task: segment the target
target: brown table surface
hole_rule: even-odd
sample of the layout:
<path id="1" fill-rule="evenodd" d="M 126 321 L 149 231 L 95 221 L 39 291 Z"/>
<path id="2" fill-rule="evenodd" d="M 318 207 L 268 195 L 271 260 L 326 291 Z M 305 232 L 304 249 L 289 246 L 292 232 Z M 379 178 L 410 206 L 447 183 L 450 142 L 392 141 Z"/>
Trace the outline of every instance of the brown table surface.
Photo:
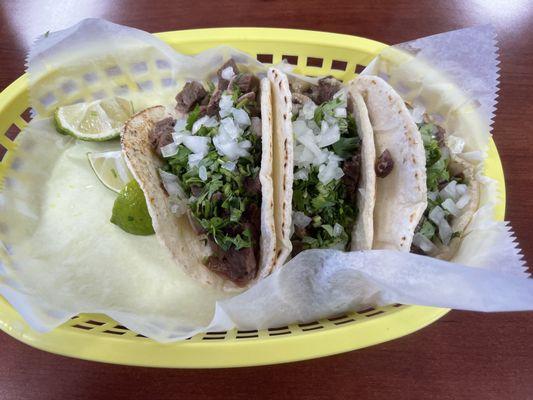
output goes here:
<path id="1" fill-rule="evenodd" d="M 533 399 L 533 313 L 484 314 L 454 311 L 429 327 L 404 338 L 370 348 L 321 359 L 276 366 L 227 370 L 164 370 L 108 365 L 71 359 L 36 350 L 0 333 L 0 399 L 134 399 L 276 398 L 461 399 Z M 242 26 L 280 27 L 310 29 L 358 35 L 388 43 L 397 43 L 428 35 L 478 24 L 492 23 L 498 31 L 501 54 L 501 88 L 496 122 L 494 126 L 495 140 L 502 158 L 507 182 L 507 219 L 511 221 L 528 260 L 533 260 L 533 178 L 529 171 L 533 166 L 533 133 L 527 121 L 533 113 L 533 4 L 529 0 L 471 1 L 328 1 L 254 2 L 141 0 L 31 1 L 2 0 L 1 4 L 0 65 L 0 89 L 5 87 L 24 72 L 25 55 L 33 39 L 46 31 L 62 29 L 86 17 L 101 17 L 152 32 L 205 27 Z"/>

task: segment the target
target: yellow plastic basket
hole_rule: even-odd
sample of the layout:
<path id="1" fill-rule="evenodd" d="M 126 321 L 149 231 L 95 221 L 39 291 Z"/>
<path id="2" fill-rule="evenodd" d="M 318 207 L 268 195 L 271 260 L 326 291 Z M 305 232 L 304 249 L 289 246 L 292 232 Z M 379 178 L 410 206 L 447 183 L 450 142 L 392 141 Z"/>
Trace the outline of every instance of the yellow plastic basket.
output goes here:
<path id="1" fill-rule="evenodd" d="M 130 331 L 104 315 L 96 314 L 84 314 L 77 316 L 51 332 L 43 334 L 33 331 L 16 311 L 0 295 L 0 328 L 13 337 L 36 348 L 63 355 L 84 359 L 113 363 L 160 367 L 205 368 L 246 366 L 279 363 L 314 358 L 366 347 L 404 336 L 422 328 L 446 314 L 450 310 L 435 308 L 395 304 L 390 306 L 350 313 L 308 323 L 250 331 L 209 332 L 197 335 L 185 341 L 171 344 L 161 344 Z M 345 81 L 351 79 L 387 45 L 372 40 L 346 35 L 297 30 L 256 28 L 225 28 L 167 32 L 155 34 L 183 54 L 194 54 L 215 46 L 226 44 L 244 51 L 267 63 L 278 63 L 284 58 L 296 66 L 296 72 L 311 75 L 332 75 Z M 26 76 L 21 76 L 0 94 L 0 138 L 0 177 L 3 177 L 17 150 L 15 135 L 27 125 L 28 103 L 28 84 Z M 502 197 L 496 211 L 496 217 L 502 221 L 505 210 L 505 191 L 502 167 L 495 145 L 491 140 L 486 174 L 500 182 Z"/>

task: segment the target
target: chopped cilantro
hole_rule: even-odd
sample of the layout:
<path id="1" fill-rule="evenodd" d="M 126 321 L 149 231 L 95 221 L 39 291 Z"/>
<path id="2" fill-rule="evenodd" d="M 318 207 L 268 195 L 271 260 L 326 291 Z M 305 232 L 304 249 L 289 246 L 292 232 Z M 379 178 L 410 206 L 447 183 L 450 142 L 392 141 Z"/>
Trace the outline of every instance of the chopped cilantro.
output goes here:
<path id="1" fill-rule="evenodd" d="M 435 234 L 436 229 L 433 223 L 428 219 L 423 218 L 425 219 L 421 227 L 419 232 L 427 238 L 431 240 Z"/>
<path id="2" fill-rule="evenodd" d="M 191 131 L 192 129 L 193 124 L 199 119 L 200 115 L 200 106 L 197 104 L 193 110 L 191 111 L 187 117 L 186 130 Z"/>
<path id="3" fill-rule="evenodd" d="M 334 109 L 342 103 L 341 99 L 337 97 L 329 101 L 325 102 L 316 108 L 314 114 L 314 120 L 317 125 L 320 126 L 325 114 L 332 116 L 334 115 Z"/>
<path id="4" fill-rule="evenodd" d="M 449 159 L 444 155 L 436 137 L 439 128 L 435 124 L 429 123 L 423 123 L 418 125 L 422 138 L 424 144 L 426 159 L 427 191 L 438 194 L 435 200 L 428 198 L 428 204 L 421 221 L 417 226 L 416 231 L 435 243 L 440 243 L 437 225 L 428 219 L 430 212 L 436 207 L 441 205 L 443 200 L 438 193 L 441 186 L 446 184 L 453 180 L 460 182 L 462 178 L 460 176 L 456 177 L 451 175 L 449 168 Z M 451 237 L 456 237 L 460 234 L 456 232 Z M 449 217 L 449 212 L 444 209 L 445 214 Z"/>
<path id="5" fill-rule="evenodd" d="M 249 211 L 252 205 L 260 205 L 261 201 L 260 194 L 247 192 L 244 184 L 246 179 L 258 179 L 261 157 L 261 141 L 248 127 L 242 135 L 242 140 L 248 140 L 253 144 L 249 151 L 251 156 L 239 158 L 236 170 L 230 171 L 221 166 L 229 159 L 219 155 L 211 141 L 209 144 L 208 153 L 200 162 L 199 166 L 189 167 L 188 158 L 191 153 L 183 144 L 179 145 L 177 153 L 165 159 L 167 164 L 164 169 L 176 175 L 187 196 L 191 196 L 189 203 L 193 216 L 210 237 L 225 251 L 232 247 L 238 250 L 247 247 L 252 247 L 252 233 L 247 225 L 242 221 L 250 219 L 243 218 L 243 214 Z M 217 132 L 217 128 L 202 127 L 196 132 L 196 136 L 204 136 L 213 137 Z M 199 117 L 198 105 L 189 115 L 187 119 L 187 129 L 191 129 L 193 124 Z M 207 180 L 203 181 L 198 177 L 198 170 L 200 166 L 205 166 L 207 173 Z"/>
<path id="6" fill-rule="evenodd" d="M 318 180 L 318 166 L 311 166 L 307 180 L 296 180 L 293 184 L 293 210 L 302 212 L 312 218 L 312 223 L 305 228 L 306 234 L 301 240 L 304 249 L 315 248 L 345 248 L 350 241 L 350 234 L 358 212 L 356 205 L 348 199 L 346 187 L 341 180 L 334 180 L 325 185 Z M 343 159 L 347 159 L 356 154 L 361 144 L 358 135 L 354 118 L 350 115 L 345 118 L 336 118 L 341 135 L 340 140 L 327 148 Z M 343 103 L 340 98 L 334 98 L 317 107 L 313 118 L 316 124 L 320 126 L 326 115 L 334 117 L 334 109 Z M 337 223 L 343 227 L 343 232 L 337 236 L 333 236 L 333 226 Z"/>

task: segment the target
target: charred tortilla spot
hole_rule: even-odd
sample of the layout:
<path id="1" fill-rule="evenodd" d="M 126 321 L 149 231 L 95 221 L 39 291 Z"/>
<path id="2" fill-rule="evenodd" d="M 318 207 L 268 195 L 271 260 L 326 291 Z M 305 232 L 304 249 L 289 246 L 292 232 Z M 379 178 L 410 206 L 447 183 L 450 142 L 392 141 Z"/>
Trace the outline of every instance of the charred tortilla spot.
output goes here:
<path id="1" fill-rule="evenodd" d="M 287 115 L 285 114 L 283 114 L 284 121 L 285 120 L 287 119 Z"/>
<path id="2" fill-rule="evenodd" d="M 278 85 L 281 90 L 282 82 L 281 80 L 280 80 Z"/>
<path id="3" fill-rule="evenodd" d="M 381 178 L 388 176 L 393 169 L 394 165 L 394 161 L 390 152 L 387 148 L 381 154 L 376 161 L 375 170 L 377 176 Z M 404 163 L 406 161 L 404 157 Z"/>
<path id="4" fill-rule="evenodd" d="M 285 103 L 287 103 L 288 102 L 287 97 L 288 96 L 284 96 Z"/>

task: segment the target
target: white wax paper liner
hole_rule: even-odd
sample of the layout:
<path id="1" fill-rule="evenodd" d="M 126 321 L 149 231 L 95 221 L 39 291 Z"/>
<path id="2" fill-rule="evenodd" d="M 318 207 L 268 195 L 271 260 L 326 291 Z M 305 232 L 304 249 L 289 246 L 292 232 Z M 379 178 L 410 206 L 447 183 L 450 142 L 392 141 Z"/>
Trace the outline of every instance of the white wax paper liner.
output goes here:
<path id="1" fill-rule="evenodd" d="M 233 57 L 261 75 L 266 68 L 251 57 L 227 47 L 212 49 L 195 57 L 175 53 L 169 46 L 145 32 L 90 18 L 69 29 L 42 37 L 31 50 L 28 61 L 31 89 L 31 105 L 39 115 L 17 139 L 20 149 L 0 198 L 0 238 L 4 244 L 0 280 L 0 292 L 35 329 L 47 331 L 82 311 L 105 313 L 130 329 L 163 342 L 179 340 L 205 330 L 256 329 L 308 321 L 368 306 L 395 303 L 428 305 L 485 311 L 527 310 L 533 307 L 531 280 L 525 279 L 524 266 L 509 225 L 493 221 L 493 207 L 498 196 L 495 182 L 483 177 L 482 157 L 477 157 L 478 177 L 484 182 L 482 206 L 474 217 L 454 264 L 410 254 L 381 251 L 344 253 L 330 250 L 315 250 L 302 253 L 273 275 L 246 292 L 227 300 L 223 295 L 197 285 L 179 271 L 153 237 L 141 238 L 124 234 L 107 221 L 106 212 L 111 209 L 114 196 L 97 182 L 84 158 L 85 152 L 116 148 L 116 143 L 98 145 L 82 143 L 57 135 L 47 117 L 59 105 L 115 95 L 126 96 L 134 101 L 136 109 L 159 103 L 170 105 L 178 87 L 188 79 L 206 79 L 224 60 Z M 494 33 L 489 26 L 446 33 L 414 41 L 388 50 L 364 71 L 385 77 L 409 101 L 423 105 L 450 131 L 467 141 L 467 152 L 485 151 L 494 109 L 498 77 Z M 460 113 L 479 115 L 479 129 L 468 132 L 461 123 Z M 431 59 L 433 69 L 421 71 L 419 66 Z M 475 54 L 465 54 L 463 42 L 476 50 Z M 389 61 L 398 59 L 406 61 L 397 66 Z"/>

